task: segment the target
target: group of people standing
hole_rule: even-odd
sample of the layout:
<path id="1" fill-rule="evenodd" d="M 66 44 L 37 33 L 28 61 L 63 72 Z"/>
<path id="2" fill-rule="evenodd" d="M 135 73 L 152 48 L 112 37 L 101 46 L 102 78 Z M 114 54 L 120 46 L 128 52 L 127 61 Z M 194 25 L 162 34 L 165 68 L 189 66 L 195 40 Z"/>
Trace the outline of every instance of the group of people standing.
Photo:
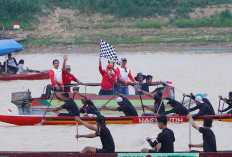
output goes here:
<path id="1" fill-rule="evenodd" d="M 128 85 L 130 85 L 134 86 L 135 92 L 135 94 L 139 94 L 137 90 L 139 88 L 140 88 L 145 91 L 149 92 L 149 86 L 153 84 L 154 85 L 158 84 L 160 82 L 154 82 L 152 81 L 153 77 L 150 75 L 143 75 L 142 73 L 138 73 L 136 77 L 132 77 L 131 70 L 126 66 L 127 62 L 127 58 L 123 57 L 122 59 L 121 57 L 121 65 L 115 69 L 114 67 L 114 63 L 108 62 L 108 64 L 104 70 L 102 67 L 102 63 L 100 59 L 99 62 L 99 71 L 102 76 L 101 87 L 101 88 L 98 94 L 101 95 L 112 95 L 118 92 L 125 95 L 129 95 L 129 92 Z M 71 75 L 71 66 L 66 64 L 68 59 L 69 58 L 65 55 L 63 58 L 63 64 L 62 69 L 59 69 L 59 61 L 54 59 L 53 63 L 53 67 L 49 72 L 52 85 L 58 91 L 70 92 L 70 87 L 67 87 L 66 84 L 70 84 L 73 81 L 78 83 L 79 84 L 84 84 L 76 78 L 72 73 Z M 146 80 L 145 82 L 143 81 Z"/>

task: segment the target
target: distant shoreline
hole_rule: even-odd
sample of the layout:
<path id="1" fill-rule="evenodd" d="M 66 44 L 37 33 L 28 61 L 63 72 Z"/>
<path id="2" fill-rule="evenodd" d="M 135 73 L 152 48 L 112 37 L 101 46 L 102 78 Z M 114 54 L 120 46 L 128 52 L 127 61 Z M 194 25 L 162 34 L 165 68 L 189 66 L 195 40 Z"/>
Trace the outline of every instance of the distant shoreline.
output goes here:
<path id="1" fill-rule="evenodd" d="M 185 51 L 189 51 L 188 48 L 220 48 L 232 48 L 232 42 L 184 42 L 182 43 L 140 43 L 120 44 L 112 44 L 115 48 L 117 52 L 142 52 L 149 51 L 147 52 L 166 51 L 170 52 Z M 74 52 L 87 53 L 91 53 L 95 52 L 99 50 L 99 44 L 27 44 L 25 45 L 24 46 L 24 52 Z"/>

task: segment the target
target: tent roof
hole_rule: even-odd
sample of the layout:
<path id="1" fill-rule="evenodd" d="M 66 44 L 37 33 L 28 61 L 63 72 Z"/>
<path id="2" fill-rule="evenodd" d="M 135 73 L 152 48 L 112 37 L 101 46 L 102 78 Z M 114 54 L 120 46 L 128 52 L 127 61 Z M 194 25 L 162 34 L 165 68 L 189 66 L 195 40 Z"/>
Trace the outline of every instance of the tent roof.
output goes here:
<path id="1" fill-rule="evenodd" d="M 19 44 L 14 40 L 0 40 L 0 56 L 1 56 L 14 52 L 20 52 L 23 48 L 23 46 Z"/>

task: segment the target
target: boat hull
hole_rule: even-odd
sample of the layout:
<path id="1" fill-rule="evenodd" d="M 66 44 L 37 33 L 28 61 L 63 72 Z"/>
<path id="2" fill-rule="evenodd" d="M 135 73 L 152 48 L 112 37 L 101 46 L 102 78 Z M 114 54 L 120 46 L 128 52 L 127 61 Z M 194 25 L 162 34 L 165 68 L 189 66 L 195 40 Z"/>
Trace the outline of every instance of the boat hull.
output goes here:
<path id="1" fill-rule="evenodd" d="M 0 80 L 4 81 L 17 80 L 39 80 L 48 79 L 49 77 L 49 72 L 44 72 L 42 73 L 38 73 L 22 74 L 17 74 L 6 76 L 0 76 Z"/>
<path id="2" fill-rule="evenodd" d="M 0 115 L 0 121 L 6 123 L 22 126 L 27 125 L 34 125 L 39 124 L 42 120 L 42 116 L 36 116 L 18 115 L 14 116 L 6 115 Z M 132 124 L 151 123 L 156 122 L 156 117 L 106 117 L 106 124 Z M 42 126 L 43 125 L 74 125 L 77 123 L 76 122 L 73 117 L 62 117 L 46 116 L 43 120 Z M 218 115 L 211 115 L 213 116 L 202 116 L 198 118 L 194 119 L 197 121 L 203 121 L 203 117 L 210 117 L 215 121 L 224 121 L 231 122 L 232 120 L 232 115 L 229 115 L 221 117 Z M 168 116 L 168 121 L 171 123 L 183 123 L 187 122 L 187 120 L 186 116 Z M 82 120 L 87 122 L 91 124 L 95 124 L 95 117 L 81 117 Z"/>

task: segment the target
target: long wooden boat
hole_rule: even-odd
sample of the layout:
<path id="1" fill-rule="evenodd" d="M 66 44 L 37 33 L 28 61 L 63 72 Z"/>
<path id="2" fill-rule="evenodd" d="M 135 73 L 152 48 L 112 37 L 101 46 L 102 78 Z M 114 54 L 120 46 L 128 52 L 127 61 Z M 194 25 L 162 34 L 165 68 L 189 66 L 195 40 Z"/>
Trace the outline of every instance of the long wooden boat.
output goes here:
<path id="1" fill-rule="evenodd" d="M 38 151 L 40 152 L 19 151 L 2 151 L 0 152 L 0 156 L 1 156 L 28 157 L 32 156 L 35 157 L 39 157 L 43 156 L 50 157 L 74 157 L 72 156 L 79 157 L 133 157 L 137 156 L 142 157 L 146 157 L 150 156 L 155 157 L 161 157 L 159 156 L 166 157 L 191 157 L 230 157 L 232 156 L 232 152 L 230 151 L 223 151 L 207 153 L 201 152 L 185 152 L 165 153 L 150 153 L 130 152 L 125 152 L 105 153 L 87 153 L 85 154 L 77 152 L 44 152 Z"/>
<path id="2" fill-rule="evenodd" d="M 62 105 L 64 103 L 60 101 L 55 97 L 52 100 L 50 105 L 49 103 L 51 99 L 52 98 L 47 98 L 45 97 L 47 96 L 43 95 L 39 98 L 33 98 L 31 103 L 28 104 L 28 110 L 30 113 L 30 115 L 42 115 L 47 107 L 48 106 L 51 108 L 57 107 Z M 96 107 L 100 109 L 102 105 L 106 103 L 108 100 L 112 98 L 112 96 L 101 96 L 94 94 L 83 94 L 87 97 L 91 100 L 92 100 Z M 127 97 L 131 102 L 138 112 L 140 114 L 142 113 L 141 102 L 139 95 L 128 95 Z M 173 98 L 175 97 L 174 92 L 174 88 L 169 86 L 165 87 L 162 91 L 163 93 L 163 97 L 169 97 Z M 148 96 L 142 95 L 141 97 L 144 105 L 154 105 L 154 100 Z M 80 100 L 82 98 L 78 95 L 73 95 L 73 93 L 70 93 L 69 96 L 74 99 L 79 108 L 80 109 L 83 105 Z M 101 114 L 106 115 L 121 115 L 119 114 L 121 113 L 102 109 L 104 110 L 101 110 Z M 115 101 L 116 97 L 110 101 L 107 105 L 107 106 L 112 107 L 118 107 L 117 103 Z M 58 115 L 60 113 L 67 112 L 65 111 L 61 111 L 59 112 L 49 112 L 48 115 L 55 116 L 53 115 Z M 167 111 L 171 109 L 170 105 L 168 105 L 166 100 L 164 100 L 165 106 L 165 107 Z M 184 107 L 188 105 L 187 101 L 184 105 Z M 57 93 L 58 95 L 62 93 Z"/>
<path id="3" fill-rule="evenodd" d="M 0 115 L 0 121 L 6 123 L 22 126 L 29 125 L 34 125 L 39 124 L 42 120 L 42 116 L 20 115 L 10 116 L 12 115 Z M 148 123 L 152 123 L 156 121 L 156 117 L 107 117 L 106 115 L 106 124 L 135 124 Z M 77 123 L 76 122 L 73 117 L 64 117 L 46 116 L 43 120 L 42 126 L 43 125 L 74 125 Z M 229 115 L 221 117 L 220 115 L 211 115 L 213 116 L 202 116 L 195 119 L 193 120 L 198 121 L 203 121 L 203 117 L 210 117 L 215 121 L 222 121 L 231 122 L 232 120 L 232 115 Z M 188 121 L 186 117 L 187 116 L 168 116 L 168 121 L 171 123 L 184 123 Z M 81 117 L 81 119 L 91 124 L 95 124 L 95 117 Z"/>
<path id="4" fill-rule="evenodd" d="M 48 79 L 49 77 L 49 72 L 44 72 L 40 73 L 35 73 L 21 74 L 5 75 L 0 75 L 0 80 L 4 81 L 17 80 L 39 80 Z"/>

